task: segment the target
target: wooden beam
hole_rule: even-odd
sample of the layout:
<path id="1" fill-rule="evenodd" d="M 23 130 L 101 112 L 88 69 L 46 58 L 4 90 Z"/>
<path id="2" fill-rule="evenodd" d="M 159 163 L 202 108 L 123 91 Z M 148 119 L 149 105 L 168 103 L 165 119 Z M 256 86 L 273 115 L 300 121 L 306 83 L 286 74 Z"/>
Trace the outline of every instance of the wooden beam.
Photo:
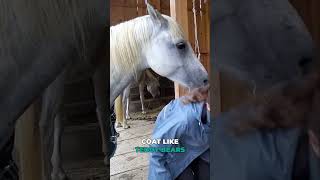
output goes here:
<path id="1" fill-rule="evenodd" d="M 190 7 L 190 0 L 170 0 L 170 11 L 171 17 L 173 17 L 181 26 L 183 30 L 186 35 L 186 40 L 189 40 L 189 21 L 188 8 L 188 4 Z M 175 89 L 175 98 L 179 98 L 179 97 L 184 95 L 187 91 L 187 90 L 177 83 L 175 81 L 174 85 Z"/>
<path id="2" fill-rule="evenodd" d="M 189 25 L 188 8 L 188 3 L 190 3 L 190 0 L 170 0 L 170 11 L 171 17 L 172 17 L 181 25 L 184 32 L 187 36 L 186 39 L 189 40 Z"/>
<path id="3" fill-rule="evenodd" d="M 211 1 L 209 0 L 205 6 L 204 5 L 206 13 L 207 11 L 207 16 L 204 17 L 205 22 L 206 26 L 206 32 L 208 32 L 206 35 L 206 40 L 205 44 L 209 50 L 208 57 L 209 55 L 208 63 L 209 68 L 208 66 L 209 81 L 211 86 L 210 95 L 210 100 L 209 100 L 212 114 L 214 117 L 219 115 L 221 112 L 221 92 L 220 79 L 220 75 L 218 71 L 216 69 L 211 62 L 210 55 L 210 47 L 212 47 L 213 47 L 213 41 L 211 42 L 210 37 L 210 32 L 211 26 L 210 22 L 211 6 Z M 210 45 L 212 42 L 211 46 Z"/>
<path id="4" fill-rule="evenodd" d="M 42 173 L 40 144 L 39 131 L 37 120 L 36 111 L 35 105 L 31 105 L 25 112 L 18 120 L 16 125 L 15 134 L 15 147 L 19 162 L 18 167 L 19 165 L 19 179 L 24 180 L 41 180 Z"/>

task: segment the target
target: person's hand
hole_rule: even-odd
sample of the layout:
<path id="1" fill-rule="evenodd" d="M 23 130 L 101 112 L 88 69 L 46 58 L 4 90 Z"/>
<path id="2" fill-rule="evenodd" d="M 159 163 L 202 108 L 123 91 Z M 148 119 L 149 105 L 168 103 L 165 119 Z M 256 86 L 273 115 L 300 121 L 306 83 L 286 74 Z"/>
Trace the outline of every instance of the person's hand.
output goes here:
<path id="1" fill-rule="evenodd" d="M 189 104 L 189 103 L 205 101 L 206 100 L 208 96 L 208 92 L 210 87 L 211 86 L 207 85 L 202 87 L 196 88 L 191 91 L 185 96 L 182 98 L 182 102 L 185 104 Z"/>

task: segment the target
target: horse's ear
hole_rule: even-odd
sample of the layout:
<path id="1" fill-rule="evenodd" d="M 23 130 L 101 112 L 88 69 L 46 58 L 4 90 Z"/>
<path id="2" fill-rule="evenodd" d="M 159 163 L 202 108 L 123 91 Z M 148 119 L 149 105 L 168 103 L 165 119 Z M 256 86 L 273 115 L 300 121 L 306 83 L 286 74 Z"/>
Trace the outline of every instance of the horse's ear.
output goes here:
<path id="1" fill-rule="evenodd" d="M 148 13 L 150 16 L 153 22 L 160 23 L 160 25 L 165 25 L 166 21 L 166 20 L 161 14 L 158 10 L 154 9 L 154 7 L 148 3 L 147 4 L 147 9 Z"/>

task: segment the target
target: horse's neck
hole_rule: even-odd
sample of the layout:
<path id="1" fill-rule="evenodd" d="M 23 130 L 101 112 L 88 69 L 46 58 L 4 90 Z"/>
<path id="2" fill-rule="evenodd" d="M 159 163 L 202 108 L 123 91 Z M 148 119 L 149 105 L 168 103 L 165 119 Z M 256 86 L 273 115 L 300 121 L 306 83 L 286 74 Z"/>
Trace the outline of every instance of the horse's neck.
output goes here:
<path id="1" fill-rule="evenodd" d="M 137 20 L 133 21 L 129 21 L 118 25 L 111 28 L 111 39 L 110 43 L 111 49 L 111 55 L 110 64 L 111 68 L 110 93 L 110 99 L 111 105 L 115 98 L 120 95 L 123 91 L 133 80 L 138 81 L 139 79 L 139 74 L 143 71 L 148 68 L 148 64 L 143 53 L 143 48 L 144 44 L 148 41 L 149 35 L 141 36 L 133 36 L 133 34 L 139 30 L 133 28 L 139 26 L 134 26 L 134 23 L 140 22 Z"/>

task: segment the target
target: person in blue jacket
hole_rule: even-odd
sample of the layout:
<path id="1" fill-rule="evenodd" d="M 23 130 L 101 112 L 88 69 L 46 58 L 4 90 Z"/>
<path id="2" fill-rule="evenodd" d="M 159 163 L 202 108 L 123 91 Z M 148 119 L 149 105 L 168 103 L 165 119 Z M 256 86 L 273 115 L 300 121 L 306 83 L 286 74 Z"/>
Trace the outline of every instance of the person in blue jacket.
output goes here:
<path id="1" fill-rule="evenodd" d="M 200 92 L 201 98 L 196 99 L 199 102 L 194 102 L 186 97 L 173 100 L 162 109 L 157 118 L 153 132 L 152 139 L 159 139 L 163 140 L 172 139 L 178 139 L 179 144 L 154 144 L 150 147 L 161 149 L 165 148 L 170 150 L 168 151 L 160 151 L 151 153 L 150 156 L 149 175 L 148 180 L 196 180 L 209 179 L 209 156 L 210 152 L 209 147 L 210 122 L 208 117 L 207 104 L 204 100 L 208 94 L 208 88 Z M 175 152 L 171 152 L 173 148 Z"/>

